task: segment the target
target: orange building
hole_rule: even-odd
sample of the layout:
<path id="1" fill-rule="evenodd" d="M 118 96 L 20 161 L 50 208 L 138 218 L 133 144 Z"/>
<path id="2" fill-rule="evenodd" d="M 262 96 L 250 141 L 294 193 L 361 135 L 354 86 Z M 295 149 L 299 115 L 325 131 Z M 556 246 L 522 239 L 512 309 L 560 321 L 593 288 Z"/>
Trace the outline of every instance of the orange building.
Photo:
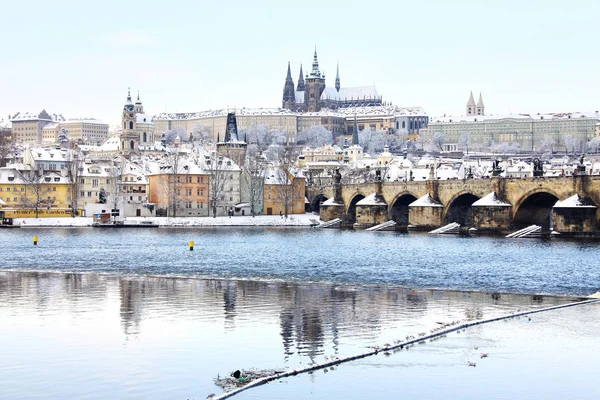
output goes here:
<path id="1" fill-rule="evenodd" d="M 267 215 L 276 215 L 305 214 L 305 177 L 295 176 L 291 172 L 281 169 L 266 170 L 264 189 L 264 213 Z"/>
<path id="2" fill-rule="evenodd" d="M 207 174 L 196 165 L 192 163 L 186 163 L 178 174 L 170 173 L 168 168 L 162 167 L 160 172 L 149 175 L 149 202 L 156 205 L 156 216 L 181 217 L 191 217 L 208 216 L 210 211 L 209 204 L 209 175 Z"/>

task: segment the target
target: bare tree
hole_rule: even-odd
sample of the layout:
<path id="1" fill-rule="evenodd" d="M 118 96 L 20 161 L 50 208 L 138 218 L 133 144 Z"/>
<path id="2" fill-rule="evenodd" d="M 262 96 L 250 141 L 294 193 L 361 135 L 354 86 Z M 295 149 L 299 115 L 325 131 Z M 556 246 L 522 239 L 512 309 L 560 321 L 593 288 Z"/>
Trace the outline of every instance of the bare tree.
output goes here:
<path id="1" fill-rule="evenodd" d="M 205 154 L 203 162 L 204 164 L 204 168 L 209 176 L 209 197 L 210 207 L 213 213 L 213 217 L 217 217 L 217 210 L 224 200 L 224 190 L 227 179 L 227 168 L 225 164 L 224 157 L 211 150 L 210 154 Z"/>
<path id="2" fill-rule="evenodd" d="M 106 186 L 103 188 L 105 192 L 105 204 L 110 205 L 111 211 L 119 208 L 119 204 L 122 202 L 124 193 L 122 183 L 122 178 L 123 164 L 124 160 L 120 159 L 114 159 L 109 166 L 108 176 L 106 180 Z"/>
<path id="3" fill-rule="evenodd" d="M 365 153 L 373 154 L 382 152 L 387 141 L 386 139 L 387 133 L 386 131 L 375 131 L 369 128 L 365 128 L 365 129 L 359 132 L 359 143 L 363 148 Z"/>
<path id="4" fill-rule="evenodd" d="M 186 158 L 176 149 L 168 149 L 160 166 L 161 173 L 160 180 L 160 190 L 162 199 L 166 202 L 166 213 L 168 217 L 176 217 L 184 196 L 182 189 L 185 183 L 188 167 L 186 164 Z"/>
<path id="5" fill-rule="evenodd" d="M 9 155 L 11 155 L 15 150 L 14 144 L 8 135 L 0 133 L 0 167 L 5 167 L 10 159 Z"/>
<path id="6" fill-rule="evenodd" d="M 255 156 L 246 158 L 246 165 L 242 174 L 243 178 L 243 183 L 242 192 L 245 199 L 250 205 L 252 217 L 255 217 L 257 208 L 262 202 L 264 194 L 264 161 L 258 153 Z"/>
<path id="7" fill-rule="evenodd" d="M 71 202 L 71 212 L 73 217 L 77 215 L 77 211 L 79 207 L 80 181 L 80 176 L 83 169 L 84 155 L 79 151 L 71 153 L 71 163 L 69 164 L 69 168 L 67 172 L 67 176 L 71 182 L 70 192 Z"/>
<path id="8" fill-rule="evenodd" d="M 39 171 L 33 170 L 21 173 L 25 184 L 24 192 L 21 197 L 20 202 L 22 208 L 31 209 L 32 207 L 35 211 L 35 218 L 39 218 L 39 211 L 40 207 L 49 207 L 54 201 L 54 199 L 48 195 L 52 193 L 50 185 L 47 184 L 51 182 L 51 174 L 43 174 Z"/>
<path id="9" fill-rule="evenodd" d="M 294 165 L 297 159 L 297 153 L 294 148 L 290 146 L 286 146 L 279 160 L 277 172 L 280 185 L 278 196 L 279 196 L 284 208 L 284 215 L 286 219 L 293 209 L 294 201 L 298 198 L 298 194 L 296 190 L 296 180 L 294 179 L 293 170 Z"/>

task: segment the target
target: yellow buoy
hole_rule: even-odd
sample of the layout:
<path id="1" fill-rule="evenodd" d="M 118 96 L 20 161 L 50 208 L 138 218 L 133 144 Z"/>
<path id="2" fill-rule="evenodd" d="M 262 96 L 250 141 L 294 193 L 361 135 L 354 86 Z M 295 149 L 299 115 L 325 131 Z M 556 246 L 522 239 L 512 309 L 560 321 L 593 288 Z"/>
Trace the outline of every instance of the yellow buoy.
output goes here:
<path id="1" fill-rule="evenodd" d="M 193 251 L 194 249 L 194 241 L 190 241 L 189 244 L 190 251 Z"/>
<path id="2" fill-rule="evenodd" d="M 38 236 L 34 236 L 33 239 L 33 244 L 36 245 L 38 244 Z"/>

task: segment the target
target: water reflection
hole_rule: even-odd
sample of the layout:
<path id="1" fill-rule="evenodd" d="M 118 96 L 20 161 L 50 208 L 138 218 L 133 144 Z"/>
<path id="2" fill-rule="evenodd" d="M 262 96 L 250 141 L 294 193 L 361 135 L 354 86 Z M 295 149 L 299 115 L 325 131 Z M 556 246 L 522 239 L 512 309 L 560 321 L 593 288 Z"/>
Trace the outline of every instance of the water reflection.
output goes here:
<path id="1" fill-rule="evenodd" d="M 0 352 L 3 356 L 0 374 L 11 383 L 0 388 L 0 398 L 179 398 L 194 397 L 199 385 L 209 392 L 214 390 L 212 379 L 217 373 L 225 373 L 233 368 L 297 366 L 310 361 L 321 361 L 324 355 L 347 355 L 362 351 L 368 346 L 376 345 L 435 327 L 437 321 L 486 318 L 518 308 L 546 306 L 566 302 L 567 298 L 524 295 L 430 290 L 416 290 L 388 287 L 208 279 L 99 275 L 93 274 L 20 272 L 2 271 L 0 277 Z M 35 376 L 39 388 L 21 393 L 18 388 L 26 386 L 27 376 Z M 110 388 L 102 383 L 112 381 Z"/>

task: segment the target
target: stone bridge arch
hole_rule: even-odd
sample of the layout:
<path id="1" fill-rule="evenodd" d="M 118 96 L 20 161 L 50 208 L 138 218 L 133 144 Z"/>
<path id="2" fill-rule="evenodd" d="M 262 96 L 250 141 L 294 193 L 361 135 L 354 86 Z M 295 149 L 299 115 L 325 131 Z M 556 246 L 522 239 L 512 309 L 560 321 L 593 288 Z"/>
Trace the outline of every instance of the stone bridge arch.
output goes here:
<path id="1" fill-rule="evenodd" d="M 518 201 L 513 206 L 513 214 L 512 218 L 514 227 L 518 229 L 531 225 L 540 225 L 545 232 L 552 228 L 552 209 L 556 201 L 560 200 L 560 195 L 549 187 L 539 187 L 528 191 L 520 197 Z"/>
<path id="2" fill-rule="evenodd" d="M 345 222 L 349 224 L 354 224 L 356 221 L 356 205 L 358 202 L 366 197 L 362 192 L 358 191 L 351 197 L 351 198 L 349 202 L 345 208 L 346 210 L 346 215 Z"/>
<path id="3" fill-rule="evenodd" d="M 471 190 L 463 189 L 456 193 L 444 207 L 442 218 L 443 223 L 446 224 L 453 222 L 457 222 L 464 227 L 468 227 L 473 226 L 473 215 L 472 204 L 481 198 L 476 194 L 474 194 Z"/>
<path id="4" fill-rule="evenodd" d="M 409 204 L 417 200 L 418 197 L 414 194 L 408 191 L 404 191 L 397 194 L 393 200 L 388 204 L 388 216 L 390 220 L 394 220 L 396 223 L 396 229 L 401 230 L 406 230 L 409 223 Z"/>

